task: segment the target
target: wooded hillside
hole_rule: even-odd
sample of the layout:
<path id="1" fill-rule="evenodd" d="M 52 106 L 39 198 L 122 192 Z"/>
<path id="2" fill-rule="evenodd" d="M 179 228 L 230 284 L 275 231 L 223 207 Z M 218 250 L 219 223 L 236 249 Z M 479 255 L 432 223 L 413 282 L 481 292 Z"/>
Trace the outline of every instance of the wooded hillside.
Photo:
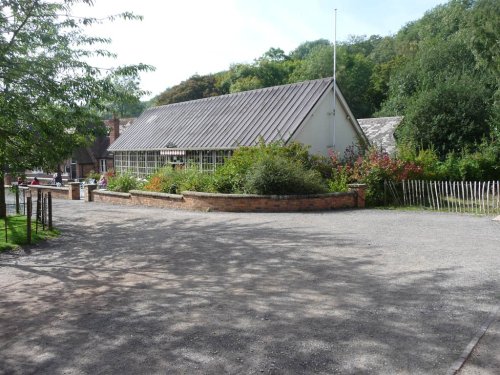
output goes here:
<path id="1" fill-rule="evenodd" d="M 357 118 L 403 115 L 405 119 L 397 134 L 400 141 L 410 142 L 422 148 L 434 147 L 440 155 L 472 147 L 483 138 L 500 134 L 500 2 L 496 0 L 454 0 L 429 10 L 421 19 L 406 25 L 394 36 L 353 36 L 348 40 L 337 44 L 337 82 Z M 172 103 L 331 76 L 333 69 L 333 44 L 327 40 L 321 39 L 302 43 L 287 55 L 281 48 L 271 48 L 251 64 L 234 64 L 226 71 L 204 76 L 195 75 L 158 95 L 153 102 L 157 105 Z"/>

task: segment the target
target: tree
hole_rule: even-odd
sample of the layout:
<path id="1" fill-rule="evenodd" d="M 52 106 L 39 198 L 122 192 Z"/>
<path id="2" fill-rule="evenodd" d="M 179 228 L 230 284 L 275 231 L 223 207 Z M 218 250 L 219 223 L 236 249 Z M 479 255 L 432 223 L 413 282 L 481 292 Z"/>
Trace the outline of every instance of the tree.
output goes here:
<path id="1" fill-rule="evenodd" d="M 0 98 L 0 182 L 7 171 L 15 172 L 38 167 L 52 169 L 79 147 L 90 144 L 97 135 L 104 134 L 105 130 L 99 115 L 107 110 L 106 103 L 112 103 L 119 93 L 113 83 L 114 77 L 137 77 L 138 73 L 152 68 L 143 64 L 121 67 L 104 72 L 84 61 L 95 55 L 114 57 L 112 53 L 98 46 L 111 43 L 109 39 L 98 37 L 90 37 L 85 34 L 85 28 L 102 21 L 94 18 L 76 17 L 71 14 L 71 7 L 78 3 L 92 5 L 92 0 L 2 0 L 0 4 Z M 4 189 L 0 189 L 0 217 L 6 217 Z M 141 19 L 130 12 L 107 18 Z"/>
<path id="2" fill-rule="evenodd" d="M 284 61 L 288 59 L 288 57 L 284 52 L 282 49 L 278 48 L 271 47 L 269 50 L 264 53 L 262 57 L 257 60 L 258 62 L 259 60 L 276 61 L 274 62 Z"/>
<path id="3" fill-rule="evenodd" d="M 316 47 L 321 46 L 330 46 L 330 42 L 328 40 L 324 39 L 317 39 L 319 40 L 312 41 L 308 41 L 301 44 L 294 50 L 290 53 L 290 58 L 298 60 L 302 60 L 306 58 Z"/>
<path id="4" fill-rule="evenodd" d="M 179 84 L 168 89 L 156 97 L 155 102 L 156 105 L 163 105 L 187 101 L 205 98 L 207 97 L 216 96 L 223 94 L 219 89 L 217 85 L 217 79 L 215 75 L 206 75 L 202 76 L 198 75 L 194 75 L 185 81 L 183 81 Z"/>
<path id="5" fill-rule="evenodd" d="M 496 0 L 478 0 L 474 6 L 474 10 L 468 20 L 467 30 L 465 34 L 467 42 L 475 57 L 477 66 L 487 70 L 492 78 L 490 84 L 493 85 L 494 95 L 492 115 L 489 121 L 492 130 L 500 140 L 500 50 L 499 46 L 500 34 L 500 2 Z"/>
<path id="6" fill-rule="evenodd" d="M 365 56 L 360 53 L 351 54 L 345 49 L 340 49 L 339 54 L 337 74 L 337 80 L 339 87 L 344 95 L 349 106 L 356 118 L 365 118 L 370 116 L 374 111 L 374 107 L 370 95 L 370 78 L 372 74 L 374 64 Z"/>
<path id="7" fill-rule="evenodd" d="M 499 61 L 497 41 L 500 35 L 497 25 L 499 5 L 495 0 L 453 0 L 446 4 L 436 7 L 421 19 L 408 25 L 399 32 L 395 39 L 395 50 L 399 53 L 390 69 L 389 90 L 379 115 L 404 115 L 405 119 L 399 132 L 399 137 L 421 147 L 434 147 L 443 159 L 448 152 L 466 149 L 475 149 L 483 137 L 487 138 L 497 131 L 500 118 Z"/>
<path id="8" fill-rule="evenodd" d="M 372 103 L 370 96 L 370 79 L 374 65 L 371 60 L 360 51 L 372 52 L 373 48 L 368 48 L 365 37 L 352 38 L 353 43 L 359 43 L 363 44 L 359 46 L 353 44 L 345 43 L 338 46 L 337 53 L 337 83 L 348 103 L 354 115 L 358 118 L 367 117 L 371 115 L 377 107 L 378 103 Z M 333 76 L 333 46 L 320 44 L 312 49 L 307 55 L 305 59 L 301 61 L 300 65 L 291 75 L 290 81 L 294 82 L 331 77 Z M 379 39 L 374 37 L 374 41 Z"/>
<path id="9" fill-rule="evenodd" d="M 438 83 L 434 87 L 414 95 L 406 111 L 402 126 L 398 130 L 398 138 L 405 141 L 409 141 L 425 149 L 434 148 L 443 159 L 450 151 L 459 152 L 464 149 L 472 149 L 481 143 L 482 139 L 488 136 L 490 131 L 487 121 L 490 115 L 491 107 L 491 101 L 485 98 L 491 97 L 484 85 L 474 77 L 463 77 L 446 80 Z"/>
<path id="10" fill-rule="evenodd" d="M 146 109 L 147 103 L 140 100 L 140 97 L 149 94 L 149 92 L 140 89 L 140 83 L 138 77 L 119 76 L 112 79 L 112 83 L 116 94 L 112 102 L 107 105 L 109 108 L 109 112 L 103 115 L 106 118 L 116 117 L 121 118 L 132 117 L 136 117 L 142 113 Z"/>
<path id="11" fill-rule="evenodd" d="M 292 82 L 296 82 L 331 77 L 333 74 L 333 46 L 320 44 L 309 51 L 304 59 L 300 60 L 300 64 L 291 75 L 290 80 Z"/>

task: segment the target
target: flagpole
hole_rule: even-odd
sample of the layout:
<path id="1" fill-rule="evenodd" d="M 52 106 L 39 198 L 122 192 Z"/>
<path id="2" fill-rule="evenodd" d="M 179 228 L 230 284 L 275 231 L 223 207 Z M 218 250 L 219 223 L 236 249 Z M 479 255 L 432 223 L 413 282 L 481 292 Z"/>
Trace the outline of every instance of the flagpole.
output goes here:
<path id="1" fill-rule="evenodd" d="M 334 29 L 333 62 L 333 86 L 334 84 L 333 93 L 334 96 L 333 101 L 333 141 L 332 148 L 335 149 L 336 141 L 336 90 L 337 86 L 336 81 L 336 39 L 337 17 L 337 10 L 335 7 L 334 14 Z"/>

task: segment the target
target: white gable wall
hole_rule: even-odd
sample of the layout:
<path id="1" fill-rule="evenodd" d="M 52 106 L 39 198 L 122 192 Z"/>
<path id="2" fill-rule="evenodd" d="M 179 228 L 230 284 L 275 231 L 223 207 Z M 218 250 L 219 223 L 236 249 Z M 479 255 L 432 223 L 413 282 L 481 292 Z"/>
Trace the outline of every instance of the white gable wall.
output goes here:
<path id="1" fill-rule="evenodd" d="M 328 156 L 328 149 L 332 147 L 333 141 L 333 90 L 328 90 L 320 100 L 293 137 L 292 140 L 311 146 L 309 150 L 311 154 L 318 154 Z M 358 143 L 358 136 L 356 131 L 348 117 L 348 113 L 342 105 L 341 101 L 337 97 L 336 113 L 335 150 L 342 155 L 347 147 Z"/>

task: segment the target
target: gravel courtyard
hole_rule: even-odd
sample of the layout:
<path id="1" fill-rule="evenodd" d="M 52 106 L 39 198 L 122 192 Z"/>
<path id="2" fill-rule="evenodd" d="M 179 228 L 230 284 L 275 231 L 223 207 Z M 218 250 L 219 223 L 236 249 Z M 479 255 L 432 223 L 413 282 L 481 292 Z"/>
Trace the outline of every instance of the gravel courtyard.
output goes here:
<path id="1" fill-rule="evenodd" d="M 358 210 L 317 213 L 255 214 L 207 213 L 114 206 L 73 201 L 55 201 L 55 225 L 63 231 L 58 239 L 30 248 L 21 254 L 0 254 L 0 374 L 366 374 L 446 374 L 479 328 L 500 303 L 500 224 L 489 217 L 442 213 L 375 210 Z"/>

